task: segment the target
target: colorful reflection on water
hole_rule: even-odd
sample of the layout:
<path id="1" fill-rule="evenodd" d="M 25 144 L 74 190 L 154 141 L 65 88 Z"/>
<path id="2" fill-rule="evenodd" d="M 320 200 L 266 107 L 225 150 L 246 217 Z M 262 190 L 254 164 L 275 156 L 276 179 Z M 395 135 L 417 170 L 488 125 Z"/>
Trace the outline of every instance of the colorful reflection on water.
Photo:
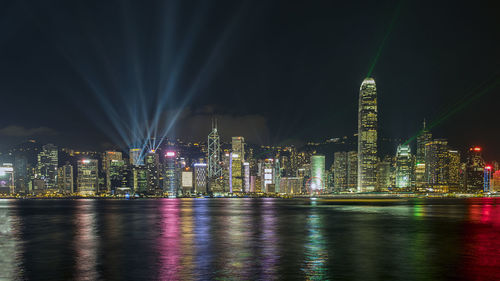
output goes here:
<path id="1" fill-rule="evenodd" d="M 15 200 L 0 199 L 0 280 L 9 280 L 22 279 L 22 268 L 20 265 L 21 262 L 22 242 L 20 238 L 20 233 L 21 223 L 19 220 L 15 206 Z"/>
<path id="2" fill-rule="evenodd" d="M 11 280 L 125 280 L 274 280 L 278 279 L 299 280 L 493 280 L 500 275 L 500 200 L 494 199 L 442 200 L 360 201 L 257 199 L 166 199 L 162 200 L 18 200 L 0 200 L 0 279 Z"/>
<path id="3" fill-rule="evenodd" d="M 500 278 L 500 201 L 497 199 L 483 198 L 485 199 L 478 199 L 470 200 L 469 209 L 469 219 L 465 224 L 463 236 L 463 263 L 459 268 L 465 271 L 465 276 L 472 280 L 495 280 L 491 277 Z"/>
<path id="4" fill-rule="evenodd" d="M 306 275 L 306 279 L 311 280 L 323 280 L 328 278 L 326 263 L 328 259 L 328 254 L 322 227 L 322 218 L 318 212 L 317 208 L 311 208 L 307 217 L 307 223 L 306 228 L 308 233 L 307 242 L 305 245 L 305 251 L 304 270 Z M 313 202 L 314 207 L 316 202 Z"/>
<path id="5" fill-rule="evenodd" d="M 261 214 L 260 225 L 261 232 L 260 243 L 262 246 L 260 257 L 260 267 L 261 279 L 266 280 L 271 280 L 276 278 L 277 270 L 277 266 L 279 262 L 279 258 L 280 256 L 277 247 L 279 243 L 278 231 L 277 227 L 278 221 L 277 222 L 276 203 L 277 199 L 271 198 L 263 201 Z"/>
<path id="6" fill-rule="evenodd" d="M 157 280 L 179 280 L 180 278 L 179 274 L 181 269 L 181 258 L 182 254 L 181 249 L 181 232 L 180 228 L 181 224 L 181 200 L 169 200 L 165 199 L 160 201 L 160 217 L 160 232 L 157 243 L 159 252 L 158 263 L 157 269 L 158 273 Z"/>
<path id="7" fill-rule="evenodd" d="M 95 208 L 95 201 L 92 201 L 80 199 L 75 201 L 76 207 L 75 218 L 74 222 L 76 231 L 75 232 L 73 248 L 75 253 L 75 276 L 77 280 L 96 280 L 100 277 L 97 268 L 97 259 L 98 245 L 99 241 L 97 235 L 96 213 Z"/>

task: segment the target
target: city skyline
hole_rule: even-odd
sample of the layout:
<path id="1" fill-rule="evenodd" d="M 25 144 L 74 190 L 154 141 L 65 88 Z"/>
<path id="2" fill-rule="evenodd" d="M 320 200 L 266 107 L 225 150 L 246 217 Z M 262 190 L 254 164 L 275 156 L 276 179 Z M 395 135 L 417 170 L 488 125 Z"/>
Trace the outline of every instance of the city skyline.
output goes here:
<path id="1" fill-rule="evenodd" d="M 33 140 L 18 145 L 0 156 L 0 195 L 37 197 L 94 196 L 119 197 L 124 196 L 149 197 L 238 196 L 305 196 L 324 195 L 329 196 L 354 192 L 363 193 L 380 192 L 389 193 L 410 192 L 415 195 L 420 193 L 453 194 L 479 194 L 500 191 L 500 162 L 483 158 L 483 147 L 472 146 L 466 151 L 456 150 L 446 139 L 433 137 L 424 120 L 416 144 L 416 152 L 412 153 L 410 145 L 400 141 L 395 152 L 386 153 L 379 150 L 377 144 L 377 104 L 375 80 L 367 77 L 360 87 L 358 111 L 359 119 L 357 140 L 342 138 L 330 139 L 323 143 L 309 143 L 306 147 L 284 146 L 279 147 L 248 145 L 243 136 L 233 136 L 230 142 L 220 142 L 218 120 L 212 119 L 212 130 L 207 136 L 206 142 L 186 142 L 166 139 L 160 144 L 155 145 L 156 140 L 149 140 L 139 147 L 132 147 L 127 151 L 80 151 L 69 148 L 60 148 L 52 144 L 42 145 Z M 325 146 L 334 146 L 333 152 L 324 150 Z"/>
<path id="2" fill-rule="evenodd" d="M 310 1 L 288 0 L 75 0 L 24 1 L 0 2 L 0 191 L 0 280 L 497 280 L 500 272 L 500 139 L 498 107 L 500 103 L 500 1 L 322 0 Z"/>

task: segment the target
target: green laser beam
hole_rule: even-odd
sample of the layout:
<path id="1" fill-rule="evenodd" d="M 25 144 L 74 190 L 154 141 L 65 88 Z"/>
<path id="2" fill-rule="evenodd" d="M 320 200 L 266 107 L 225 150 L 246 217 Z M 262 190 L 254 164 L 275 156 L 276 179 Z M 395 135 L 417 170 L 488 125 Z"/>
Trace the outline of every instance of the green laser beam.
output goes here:
<path id="1" fill-rule="evenodd" d="M 457 113 L 462 110 L 475 101 L 493 89 L 500 85 L 500 78 L 498 77 L 490 83 L 486 88 L 484 88 L 488 83 L 491 79 L 491 78 L 482 83 L 475 87 L 457 102 L 455 102 L 451 108 L 438 116 L 435 121 L 431 122 L 430 126 L 427 126 L 426 130 L 430 130 L 434 128 L 442 123 Z M 423 128 L 415 135 L 407 140 L 404 144 L 408 144 L 414 140 L 424 132 Z M 477 91 L 482 88 L 484 89 L 477 92 Z"/>
<path id="2" fill-rule="evenodd" d="M 388 29 L 382 40 L 382 41 L 372 62 L 367 75 L 366 77 L 371 77 L 371 75 L 377 63 L 387 41 L 389 37 L 389 36 L 394 28 L 396 22 L 400 14 L 401 9 L 403 1 L 400 1 L 396 9 L 392 18 Z"/>
<path id="3" fill-rule="evenodd" d="M 469 90 L 467 92 L 465 95 L 463 95 L 453 103 L 448 105 L 436 119 L 440 119 L 450 111 L 455 109 L 457 107 L 466 102 L 467 102 L 467 100 L 471 98 L 473 94 L 477 92 L 480 89 L 488 85 L 488 83 L 492 81 L 495 77 L 497 77 L 500 71 L 496 71 L 489 76 L 481 83 Z"/>

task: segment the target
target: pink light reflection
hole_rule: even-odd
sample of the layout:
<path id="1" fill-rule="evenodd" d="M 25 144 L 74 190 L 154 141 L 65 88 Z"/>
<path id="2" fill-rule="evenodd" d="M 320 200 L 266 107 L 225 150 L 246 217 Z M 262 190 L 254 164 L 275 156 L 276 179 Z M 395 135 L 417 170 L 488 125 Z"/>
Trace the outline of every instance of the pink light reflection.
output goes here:
<path id="1" fill-rule="evenodd" d="M 500 209 L 499 200 L 488 198 L 479 199 L 481 204 L 471 204 L 469 207 L 469 213 L 470 223 L 464 226 L 465 231 L 464 236 L 464 244 L 463 265 L 456 268 L 463 268 L 467 277 L 471 280 L 493 280 L 500 275 Z"/>
<path id="2" fill-rule="evenodd" d="M 181 223 L 180 218 L 180 199 L 163 199 L 161 208 L 160 231 L 160 235 L 158 239 L 159 257 L 159 272 L 158 280 L 180 280 L 179 273 L 181 269 L 181 265 L 180 261 L 182 256 L 181 249 L 181 238 L 180 227 Z"/>

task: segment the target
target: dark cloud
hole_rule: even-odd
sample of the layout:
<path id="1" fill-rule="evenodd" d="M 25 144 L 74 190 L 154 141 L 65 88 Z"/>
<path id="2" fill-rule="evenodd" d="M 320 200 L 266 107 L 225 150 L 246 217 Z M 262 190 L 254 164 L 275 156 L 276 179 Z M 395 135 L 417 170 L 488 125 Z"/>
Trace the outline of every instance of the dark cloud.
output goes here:
<path id="1" fill-rule="evenodd" d="M 168 135 L 194 141 L 205 140 L 211 129 L 211 119 L 217 119 L 218 127 L 219 132 L 223 140 L 228 140 L 233 136 L 244 136 L 247 142 L 258 144 L 264 144 L 268 143 L 270 136 L 270 132 L 266 118 L 258 114 L 244 114 L 240 115 L 234 114 L 214 114 L 212 106 L 208 106 L 200 110 L 193 110 L 189 108 L 178 110 L 169 111 L 164 114 L 162 119 L 167 121 L 159 126 L 166 128 L 177 114 L 177 117 L 170 130 Z"/>
<path id="2" fill-rule="evenodd" d="M 0 129 L 0 135 L 8 137 L 21 137 L 44 136 L 52 136 L 57 134 L 57 131 L 54 130 L 50 128 L 42 126 L 43 127 L 33 128 L 27 128 L 20 126 L 12 125 L 10 125 Z"/>

